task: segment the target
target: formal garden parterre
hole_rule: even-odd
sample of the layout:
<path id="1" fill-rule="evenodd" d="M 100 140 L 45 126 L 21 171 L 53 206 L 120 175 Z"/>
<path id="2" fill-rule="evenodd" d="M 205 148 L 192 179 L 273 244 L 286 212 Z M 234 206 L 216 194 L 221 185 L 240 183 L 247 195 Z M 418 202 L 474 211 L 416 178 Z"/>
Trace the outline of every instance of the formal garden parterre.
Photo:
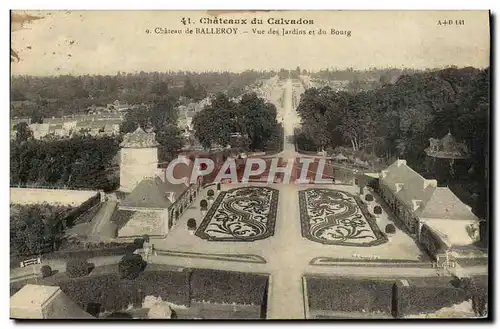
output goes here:
<path id="1" fill-rule="evenodd" d="M 221 192 L 208 212 L 195 234 L 200 238 L 212 241 L 253 241 L 265 239 L 274 235 L 279 191 L 268 187 L 243 187 Z"/>
<path id="2" fill-rule="evenodd" d="M 360 199 L 346 192 L 337 190 L 327 189 L 310 188 L 299 192 L 300 218 L 301 222 L 302 236 L 314 242 L 333 245 L 356 246 L 374 246 L 387 242 L 387 238 L 380 230 L 377 225 L 374 217 L 369 213 L 367 208 Z"/>

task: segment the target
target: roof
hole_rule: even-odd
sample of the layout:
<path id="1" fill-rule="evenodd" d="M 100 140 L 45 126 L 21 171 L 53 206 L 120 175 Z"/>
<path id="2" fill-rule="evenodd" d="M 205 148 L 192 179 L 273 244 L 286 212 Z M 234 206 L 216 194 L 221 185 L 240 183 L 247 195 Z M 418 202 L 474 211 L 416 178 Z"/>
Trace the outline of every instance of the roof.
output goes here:
<path id="1" fill-rule="evenodd" d="M 448 247 L 452 247 L 467 246 L 472 245 L 475 241 L 469 234 L 467 227 L 474 222 L 468 222 L 466 221 L 457 223 L 457 222 L 450 223 L 450 221 L 446 219 L 431 219 L 426 221 L 424 225 L 425 225 L 439 237 Z"/>
<path id="2" fill-rule="evenodd" d="M 380 178 L 380 182 L 391 190 L 408 208 L 413 209 L 415 204 L 413 201 L 420 201 L 420 205 L 414 212 L 419 218 L 432 218 L 462 220 L 472 220 L 477 221 L 478 219 L 471 211 L 471 209 L 465 204 L 447 187 L 437 187 L 437 181 L 433 180 L 427 180 L 408 166 L 404 160 L 398 160 L 383 171 L 384 175 Z"/>
<path id="3" fill-rule="evenodd" d="M 30 306 L 34 308 L 39 308 L 43 307 L 47 300 L 56 294 L 60 289 L 59 287 L 55 286 L 47 286 L 39 285 L 27 284 L 20 290 L 10 298 L 10 305 L 26 305 L 26 307 Z"/>
<path id="4" fill-rule="evenodd" d="M 164 221 L 161 214 L 157 212 L 145 211 L 132 211 L 130 216 L 127 222 L 119 229 L 118 233 L 118 237 L 133 237 L 142 236 L 146 234 L 152 236 L 163 236 L 165 232 L 165 228 Z"/>
<path id="5" fill-rule="evenodd" d="M 382 172 L 386 172 L 385 177 L 381 177 L 380 182 L 387 187 L 398 196 L 401 201 L 409 207 L 413 207 L 413 203 L 412 200 L 420 200 L 425 204 L 429 200 L 435 189 L 437 183 L 434 185 L 432 181 L 428 181 L 408 166 L 406 165 L 406 161 L 402 160 L 398 160 Z M 401 184 L 402 182 L 401 190 L 397 192 L 396 184 Z"/>
<path id="6" fill-rule="evenodd" d="M 423 218 L 435 218 L 444 219 L 465 220 L 478 221 L 479 219 L 472 213 L 470 208 L 465 204 L 447 187 L 437 187 L 425 205 L 425 207 L 421 212 L 420 216 Z"/>
<path id="7" fill-rule="evenodd" d="M 456 143 L 456 141 L 454 137 L 452 136 L 451 132 L 447 132 L 449 133 L 441 139 L 441 141 L 443 145 L 444 148 L 451 147 L 455 145 Z"/>
<path id="8" fill-rule="evenodd" d="M 125 198 L 121 203 L 120 207 L 149 208 L 168 208 L 172 203 L 168 198 L 167 193 L 173 192 L 177 198 L 185 191 L 189 188 L 185 183 L 175 184 L 168 181 L 164 182 L 158 177 L 154 178 L 148 178 L 141 181 Z M 174 173 L 174 178 L 181 178 L 179 177 Z"/>
<path id="9" fill-rule="evenodd" d="M 145 132 L 142 128 L 138 127 L 135 131 L 131 133 L 127 133 L 124 137 L 123 141 L 119 146 L 126 148 L 153 148 L 159 145 L 155 137 L 155 133 L 151 132 Z"/>
<path id="10" fill-rule="evenodd" d="M 80 308 L 74 301 L 70 299 L 63 293 L 59 287 L 55 286 L 50 286 L 27 284 L 23 288 L 10 298 L 10 318 L 19 319 L 90 319 L 94 317 Z"/>
<path id="11" fill-rule="evenodd" d="M 168 208 L 172 204 L 165 193 L 170 192 L 167 188 L 166 184 L 158 177 L 155 178 L 150 178 L 142 180 L 122 202 L 121 201 L 120 207 L 132 207 L 155 208 Z"/>

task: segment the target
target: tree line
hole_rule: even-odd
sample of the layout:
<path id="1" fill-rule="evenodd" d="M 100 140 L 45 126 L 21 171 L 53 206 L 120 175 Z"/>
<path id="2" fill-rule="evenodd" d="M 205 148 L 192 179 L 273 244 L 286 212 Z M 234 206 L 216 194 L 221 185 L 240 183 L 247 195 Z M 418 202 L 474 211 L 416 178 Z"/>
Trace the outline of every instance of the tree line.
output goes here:
<path id="1" fill-rule="evenodd" d="M 12 76 L 11 81 L 11 116 L 28 117 L 35 111 L 41 112 L 46 117 L 85 113 L 86 108 L 92 105 L 104 106 L 118 99 L 121 103 L 134 104 L 150 103 L 158 101 L 158 97 L 167 93 L 178 98 L 183 96 L 197 100 L 204 98 L 208 94 L 226 91 L 231 97 L 240 95 L 246 87 L 259 79 L 264 79 L 273 76 L 274 72 L 248 70 L 240 73 L 224 72 L 162 72 L 118 73 L 114 75 L 87 75 L 77 76 L 67 75 L 43 77 L 27 76 Z"/>
<path id="2" fill-rule="evenodd" d="M 116 189 L 119 183 L 119 179 L 117 174 L 118 164 L 116 156 L 119 149 L 120 137 L 104 137 L 77 136 L 70 138 L 47 140 L 38 140 L 32 139 L 11 141 L 10 148 L 10 185 L 22 187 L 27 186 L 54 187 L 74 189 L 100 189 L 108 191 Z"/>

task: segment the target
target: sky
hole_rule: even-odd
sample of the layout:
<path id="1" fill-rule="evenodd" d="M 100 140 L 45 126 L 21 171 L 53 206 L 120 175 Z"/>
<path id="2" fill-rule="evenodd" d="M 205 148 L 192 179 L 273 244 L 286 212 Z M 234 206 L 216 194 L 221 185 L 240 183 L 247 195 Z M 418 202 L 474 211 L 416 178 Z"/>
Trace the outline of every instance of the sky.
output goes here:
<path id="1" fill-rule="evenodd" d="M 482 68 L 489 66 L 490 40 L 489 29 L 489 13 L 485 11 L 291 11 L 220 13 L 194 11 L 12 11 L 11 47 L 19 57 L 11 66 L 11 74 L 16 75 L 56 75 L 113 74 L 124 72 L 183 70 L 198 71 L 242 71 L 247 69 L 264 70 L 299 67 L 315 71 L 326 68 L 342 68 L 367 69 L 374 67 L 438 68 L 454 65 L 460 67 L 470 66 Z M 195 34 L 179 35 L 154 33 L 155 28 L 182 30 L 188 28 L 181 21 L 182 17 L 191 19 L 193 28 L 238 28 L 238 33 L 231 35 L 207 35 Z M 200 18 L 247 19 L 249 23 L 253 18 L 262 19 L 265 24 L 255 25 L 201 24 Z M 302 19 L 314 20 L 312 25 L 276 25 L 267 23 L 267 18 Z M 290 35 L 281 36 L 267 34 L 270 28 L 280 30 L 313 30 L 316 35 Z M 330 34 L 332 29 L 339 31 L 350 31 L 351 37 Z M 266 34 L 258 35 L 253 32 L 254 28 L 265 30 Z M 454 21 L 453 25 L 438 25 L 445 20 Z M 326 35 L 317 35 L 319 29 L 326 31 Z"/>

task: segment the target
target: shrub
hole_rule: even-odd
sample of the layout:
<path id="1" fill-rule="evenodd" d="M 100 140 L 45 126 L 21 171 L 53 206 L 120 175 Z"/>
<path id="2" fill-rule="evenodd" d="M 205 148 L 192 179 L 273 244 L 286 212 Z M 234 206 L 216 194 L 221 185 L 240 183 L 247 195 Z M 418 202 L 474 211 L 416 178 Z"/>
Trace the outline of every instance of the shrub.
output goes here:
<path id="1" fill-rule="evenodd" d="M 125 247 L 125 254 L 133 254 L 138 248 L 139 247 L 135 244 L 130 244 Z"/>
<path id="2" fill-rule="evenodd" d="M 43 265 L 41 268 L 41 273 L 43 278 L 51 276 L 53 271 L 52 270 L 50 266 L 48 265 Z"/>
<path id="3" fill-rule="evenodd" d="M 187 226 L 188 230 L 195 230 L 196 228 L 196 220 L 193 218 L 189 218 L 187 222 Z"/>
<path id="4" fill-rule="evenodd" d="M 124 312 L 114 312 L 105 317 L 107 318 L 105 319 L 118 319 L 116 320 L 123 319 L 133 319 L 133 317 L 131 314 Z"/>
<path id="5" fill-rule="evenodd" d="M 395 226 L 392 224 L 387 224 L 385 228 L 385 233 L 390 234 L 394 234 L 396 231 Z"/>
<path id="6" fill-rule="evenodd" d="M 120 260 L 119 264 L 119 268 L 120 278 L 125 279 L 135 279 L 145 268 L 147 263 L 143 259 L 141 255 L 135 254 L 127 254 Z"/>
<path id="7" fill-rule="evenodd" d="M 135 238 L 133 243 L 137 248 L 138 249 L 143 248 L 143 247 L 145 240 L 142 238 Z"/>
<path id="8" fill-rule="evenodd" d="M 204 199 L 200 201 L 200 207 L 202 210 L 206 210 L 208 207 L 208 201 Z"/>
<path id="9" fill-rule="evenodd" d="M 86 308 L 86 312 L 95 317 L 98 317 L 101 311 L 101 304 L 97 303 L 88 303 Z"/>
<path id="10" fill-rule="evenodd" d="M 145 242 L 149 243 L 150 242 L 150 238 L 149 235 L 145 234 L 146 235 L 142 235 L 144 236 L 142 237 L 144 241 Z"/>
<path id="11" fill-rule="evenodd" d="M 217 190 L 220 191 L 221 189 L 221 183 L 219 183 L 221 182 L 217 183 Z"/>
<path id="12" fill-rule="evenodd" d="M 453 286 L 448 278 L 443 277 L 439 278 L 412 279 L 408 280 L 411 286 L 405 287 L 400 284 L 396 284 L 396 295 L 398 306 L 398 316 L 400 317 L 411 314 L 432 313 L 445 307 L 449 307 L 455 304 L 459 304 L 468 299 L 466 293 L 461 289 Z"/>
<path id="13" fill-rule="evenodd" d="M 90 303 L 100 304 L 99 312 L 123 312 L 131 303 L 135 307 L 141 307 L 144 297 L 149 295 L 158 296 L 175 304 L 180 305 L 190 306 L 189 282 L 190 271 L 179 272 L 175 271 L 168 271 L 154 272 L 144 271 L 134 280 L 119 280 L 119 273 L 114 273 L 100 274 L 78 278 L 64 279 L 56 283 L 67 296 L 71 300 L 76 302 L 81 308 L 87 309 Z M 14 287 L 18 291 L 16 283 L 11 283 L 11 291 Z M 20 288 L 26 283 L 23 282 Z"/>
<path id="14" fill-rule="evenodd" d="M 260 274 L 225 271 L 206 269 L 194 269 L 191 276 L 191 283 L 192 301 L 207 301 L 220 304 L 227 303 L 263 305 L 266 293 L 266 289 L 268 282 L 268 277 Z"/>
<path id="15" fill-rule="evenodd" d="M 382 210 L 381 206 L 377 205 L 374 208 L 373 212 L 378 215 L 382 214 Z"/>
<path id="16" fill-rule="evenodd" d="M 365 196 L 365 200 L 369 202 L 373 201 L 374 199 L 372 195 L 370 194 L 368 194 Z"/>
<path id="17" fill-rule="evenodd" d="M 208 198 L 213 198 L 215 194 L 214 190 L 210 189 L 207 191 L 207 194 Z"/>
<path id="18" fill-rule="evenodd" d="M 66 271 L 69 277 L 79 277 L 88 275 L 92 266 L 86 259 L 71 259 L 67 262 L 66 267 Z"/>
<path id="19" fill-rule="evenodd" d="M 394 282 L 390 280 L 353 279 L 343 278 L 325 278 L 307 277 L 307 286 L 310 310 L 322 310 L 346 312 L 351 312 L 364 310 L 369 313 L 374 312 L 381 312 L 385 314 L 391 314 L 393 289 Z"/>

